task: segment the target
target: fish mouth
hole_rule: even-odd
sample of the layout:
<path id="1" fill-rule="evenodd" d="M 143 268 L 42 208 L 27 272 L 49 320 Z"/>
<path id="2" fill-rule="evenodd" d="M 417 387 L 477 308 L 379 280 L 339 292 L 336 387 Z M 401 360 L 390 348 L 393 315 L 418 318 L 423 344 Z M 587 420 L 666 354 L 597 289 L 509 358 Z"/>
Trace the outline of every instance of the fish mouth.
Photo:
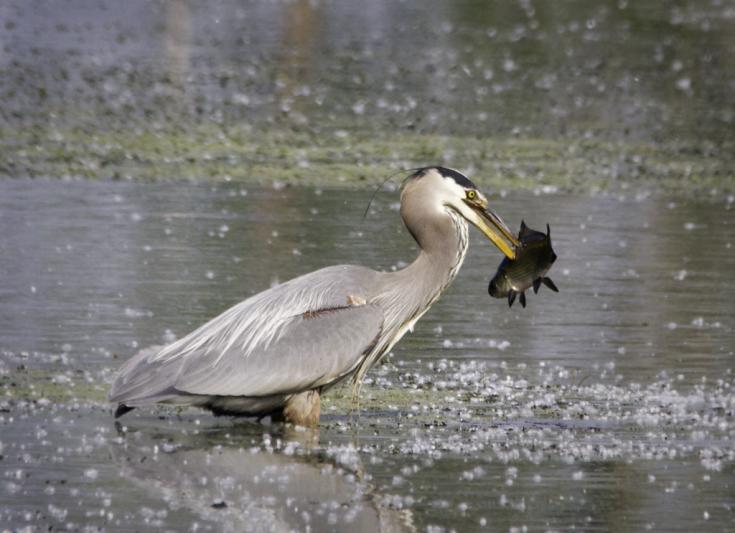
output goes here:
<path id="1" fill-rule="evenodd" d="M 491 297 L 497 297 L 495 298 L 501 297 L 503 296 L 500 288 L 494 279 L 489 282 L 488 287 L 488 292 Z"/>
<path id="2" fill-rule="evenodd" d="M 476 203 L 466 202 L 476 215 L 471 221 L 508 259 L 513 260 L 516 258 L 516 250 L 522 245 L 508 227 L 498 215 L 481 203 Z"/>

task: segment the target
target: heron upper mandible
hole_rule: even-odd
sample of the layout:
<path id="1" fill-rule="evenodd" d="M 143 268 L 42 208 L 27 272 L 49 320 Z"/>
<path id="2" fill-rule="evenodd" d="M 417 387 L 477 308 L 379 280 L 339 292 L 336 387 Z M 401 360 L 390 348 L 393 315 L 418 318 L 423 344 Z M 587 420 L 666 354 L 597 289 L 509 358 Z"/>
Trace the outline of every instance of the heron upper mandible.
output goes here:
<path id="1" fill-rule="evenodd" d="M 108 399 L 117 404 L 116 418 L 135 407 L 161 403 L 208 408 L 217 414 L 256 416 L 272 415 L 301 426 L 317 426 L 320 414 L 320 394 L 350 376 L 359 384 L 365 373 L 391 349 L 440 296 L 457 274 L 468 250 L 468 222 L 472 223 L 511 260 L 519 243 L 503 221 L 489 209 L 487 199 L 467 177 L 455 170 L 436 166 L 417 170 L 406 179 L 401 192 L 400 213 L 404 223 L 420 248 L 419 256 L 408 266 L 396 272 L 380 272 L 361 266 L 341 265 L 324 268 L 296 278 L 244 300 L 181 339 L 161 349 L 143 350 L 124 364 L 115 377 Z"/>

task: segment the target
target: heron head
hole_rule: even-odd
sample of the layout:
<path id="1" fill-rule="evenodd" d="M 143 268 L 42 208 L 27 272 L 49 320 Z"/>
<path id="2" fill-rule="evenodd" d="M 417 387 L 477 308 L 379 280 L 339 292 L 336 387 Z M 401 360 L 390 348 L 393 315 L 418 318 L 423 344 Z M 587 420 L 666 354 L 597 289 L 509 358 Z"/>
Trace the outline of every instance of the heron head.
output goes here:
<path id="1" fill-rule="evenodd" d="M 443 211 L 447 208 L 452 209 L 476 227 L 509 259 L 514 259 L 519 242 L 501 218 L 488 207 L 488 200 L 472 181 L 458 171 L 443 167 L 435 166 L 420 169 L 407 178 L 401 195 L 402 211 L 404 205 L 409 209 L 415 209 L 417 205 L 409 199 L 420 199 L 420 209 L 425 210 L 433 208 Z"/>

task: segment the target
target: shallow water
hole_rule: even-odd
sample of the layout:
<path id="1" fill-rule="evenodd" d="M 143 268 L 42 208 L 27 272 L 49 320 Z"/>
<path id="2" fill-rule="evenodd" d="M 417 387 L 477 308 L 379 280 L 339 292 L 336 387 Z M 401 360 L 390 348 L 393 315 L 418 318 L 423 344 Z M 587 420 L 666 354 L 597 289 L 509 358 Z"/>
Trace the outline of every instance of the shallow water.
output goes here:
<path id="1" fill-rule="evenodd" d="M 173 340 L 243 298 L 295 275 L 334 263 L 358 263 L 381 269 L 397 268 L 415 256 L 415 247 L 399 221 L 396 191 L 379 194 L 366 221 L 361 218 L 371 192 L 301 188 L 16 181 L 4 181 L 0 191 L 0 524 L 68 527 L 283 530 L 288 528 L 361 531 L 442 528 L 620 529 L 723 530 L 735 525 L 732 497 L 735 464 L 733 379 L 735 306 L 732 197 L 671 201 L 640 196 L 496 195 L 491 201 L 510 226 L 550 224 L 559 259 L 550 273 L 561 291 L 530 294 L 527 308 L 488 298 L 486 285 L 501 257 L 476 232 L 463 270 L 451 288 L 395 350 L 388 363 L 370 371 L 358 408 L 336 390 L 325 399 L 322 429 L 316 434 L 189 411 L 139 410 L 127 415 L 116 429 L 104 397 L 115 369 L 139 348 Z"/>

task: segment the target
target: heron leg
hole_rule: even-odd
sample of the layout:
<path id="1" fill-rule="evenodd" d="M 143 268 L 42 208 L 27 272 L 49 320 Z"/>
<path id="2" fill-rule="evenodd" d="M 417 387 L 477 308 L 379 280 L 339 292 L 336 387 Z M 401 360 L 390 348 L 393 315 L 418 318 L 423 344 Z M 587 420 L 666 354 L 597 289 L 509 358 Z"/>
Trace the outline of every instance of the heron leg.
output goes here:
<path id="1" fill-rule="evenodd" d="M 283 416 L 286 421 L 296 425 L 307 427 L 314 427 L 318 426 L 320 415 L 320 391 L 317 389 L 305 391 L 292 395 L 287 401 L 283 409 Z"/>

